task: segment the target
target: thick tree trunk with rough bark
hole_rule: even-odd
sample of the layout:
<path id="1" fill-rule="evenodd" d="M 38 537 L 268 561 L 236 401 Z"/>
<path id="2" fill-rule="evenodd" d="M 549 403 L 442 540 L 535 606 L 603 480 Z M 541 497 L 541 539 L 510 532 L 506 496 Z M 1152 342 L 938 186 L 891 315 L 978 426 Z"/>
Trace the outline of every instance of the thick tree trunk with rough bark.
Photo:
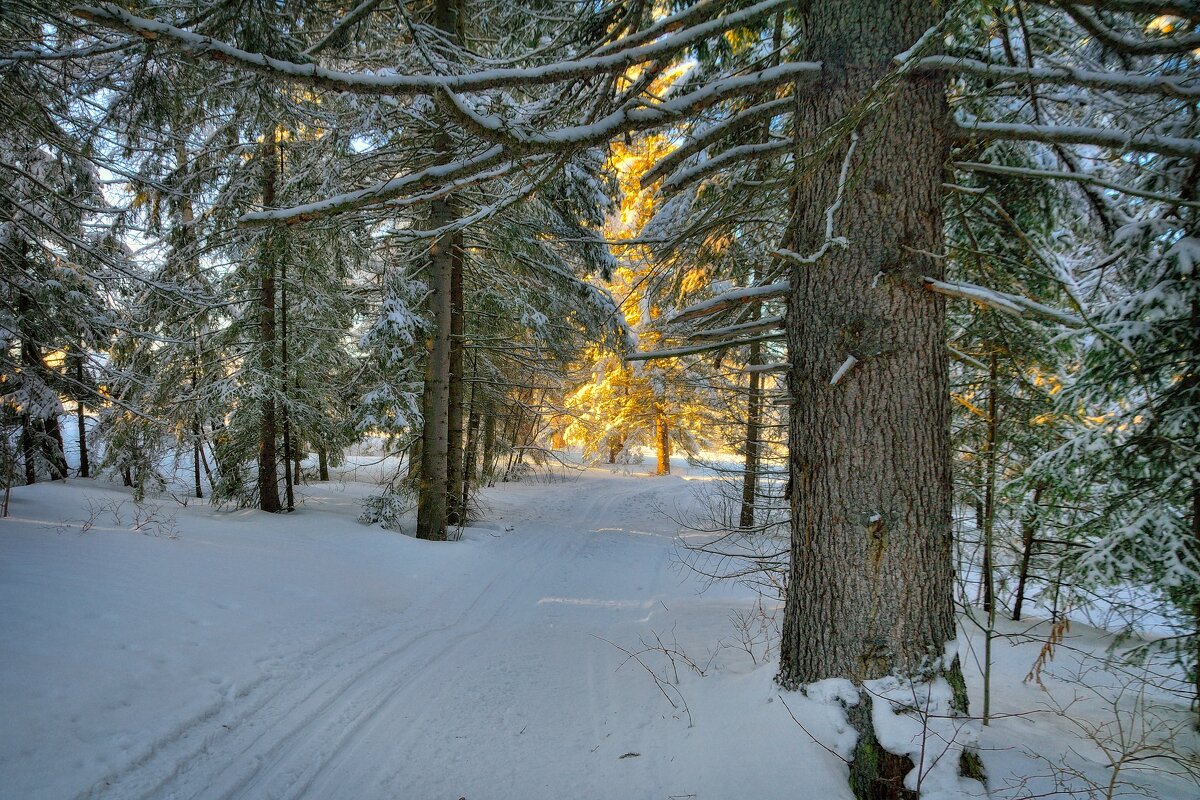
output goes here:
<path id="1" fill-rule="evenodd" d="M 446 540 L 449 506 L 449 445 L 453 277 L 457 232 L 439 236 L 430 247 L 427 275 L 431 329 L 424 384 L 420 471 L 418 476 L 417 537 L 430 540 Z M 460 0 L 436 0 L 433 10 L 435 26 L 456 44 L 461 15 Z M 437 229 L 454 224 L 458 214 L 456 201 L 452 195 L 430 201 L 429 228 Z M 449 151 L 451 144 L 448 134 L 439 133 L 432 144 L 435 152 Z"/>
<path id="2" fill-rule="evenodd" d="M 855 124 L 853 118 L 872 85 L 895 68 L 891 57 L 911 47 L 945 10 L 924 0 L 830 0 L 805 6 L 802 17 L 804 59 L 824 62 L 822 84 L 798 94 L 797 108 L 802 176 L 798 180 L 791 248 L 807 256 L 826 246 L 826 209 L 835 204 L 852 128 L 859 134 L 832 234 L 846 237 L 846 248 L 833 243 L 815 263 L 792 267 L 793 292 L 786 325 L 791 363 L 788 385 L 794 399 L 789 426 L 792 528 L 791 562 L 782 634 L 779 681 L 789 689 L 834 676 L 859 683 L 894 673 L 919 677 L 936 667 L 955 632 L 952 592 L 949 415 L 943 298 L 923 290 L 922 275 L 941 277 L 943 241 L 942 180 L 950 139 L 943 81 L 935 76 L 917 76 L 898 84 L 895 95 Z M 852 789 L 858 797 L 905 797 L 895 779 L 912 765 L 872 745 L 868 696 L 850 719 L 860 729 L 860 747 L 851 770 Z"/>
<path id="3" fill-rule="evenodd" d="M 278 487 L 276 442 L 278 433 L 277 429 L 274 387 L 276 332 L 275 309 L 275 255 L 274 239 L 278 234 L 272 229 L 264 238 L 260 255 L 261 278 L 260 293 L 260 366 L 268 388 L 262 403 L 259 443 L 258 478 L 259 505 L 261 510 L 274 513 L 281 511 Z M 275 205 L 277 170 L 276 138 L 274 131 L 265 138 L 263 150 L 262 194 L 264 209 Z"/>
<path id="4" fill-rule="evenodd" d="M 421 469 L 419 473 L 417 535 L 420 539 L 445 540 L 447 525 L 448 431 L 450 368 L 452 254 L 453 236 L 438 237 L 430 249 L 427 277 L 430 294 L 428 299 L 431 328 L 424 383 L 423 402 L 424 419 L 421 446 Z M 437 228 L 452 222 L 455 214 L 449 200 L 439 199 L 431 203 L 430 228 Z"/>

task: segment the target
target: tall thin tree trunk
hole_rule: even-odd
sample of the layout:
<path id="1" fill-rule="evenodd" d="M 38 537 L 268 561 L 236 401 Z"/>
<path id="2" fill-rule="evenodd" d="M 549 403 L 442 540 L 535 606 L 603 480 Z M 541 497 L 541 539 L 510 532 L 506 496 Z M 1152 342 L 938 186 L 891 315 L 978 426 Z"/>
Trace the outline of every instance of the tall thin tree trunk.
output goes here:
<path id="1" fill-rule="evenodd" d="M 203 499 L 203 490 L 201 480 L 201 463 L 203 459 L 202 425 L 199 393 L 201 358 L 200 334 L 197 327 L 193 327 L 193 345 L 191 379 L 191 394 L 193 405 L 192 421 L 194 494 L 197 499 Z M 188 279 L 197 280 L 199 276 L 198 254 L 195 250 L 194 219 L 194 210 L 186 185 L 179 193 L 179 202 L 181 246 L 188 268 Z M 186 181 L 188 166 L 188 155 L 185 143 L 182 138 L 176 143 L 175 152 L 178 174 Z"/>
<path id="2" fill-rule="evenodd" d="M 295 510 L 294 484 L 296 480 L 292 470 L 292 464 L 294 459 L 292 441 L 290 415 L 289 374 L 288 284 L 287 269 L 287 258 L 280 259 L 280 335 L 281 339 L 280 370 L 281 395 L 283 399 L 282 422 L 283 463 L 284 467 L 286 509 L 289 513 Z M 281 173 L 283 166 L 282 147 L 279 147 L 279 164 Z"/>
<path id="3" fill-rule="evenodd" d="M 798 140 L 803 143 L 790 248 L 804 254 L 825 253 L 810 264 L 794 264 L 786 327 L 790 358 L 791 560 L 782 631 L 779 682 L 789 689 L 834 676 L 858 683 L 892 674 L 917 677 L 940 660 L 954 635 L 948 382 L 943 299 L 923 289 L 922 277 L 943 275 L 942 180 L 951 137 L 943 79 L 929 74 L 902 80 L 884 106 L 869 109 L 856 127 L 860 141 L 843 184 L 840 175 L 852 141 L 847 126 L 871 87 L 895 69 L 891 58 L 909 47 L 942 17 L 942 7 L 922 0 L 830 0 L 801 7 L 803 58 L 825 63 L 821 85 L 797 95 Z M 910 760 L 883 751 L 874 737 L 869 693 L 850 715 L 859 734 L 850 787 L 857 797 L 913 797 L 902 785 Z M 826 209 L 843 200 L 835 214 L 833 235 L 848 237 L 845 248 L 825 240 Z"/>
<path id="4" fill-rule="evenodd" d="M 472 486 L 476 480 L 476 467 L 479 455 L 480 401 L 480 387 L 478 383 L 478 349 L 474 353 L 472 373 L 473 379 L 471 387 L 468 416 L 466 441 L 462 471 L 462 483 L 461 506 L 464 514 L 469 513 L 469 505 Z"/>
<path id="5" fill-rule="evenodd" d="M 37 482 L 36 450 L 34 444 L 34 438 L 32 428 L 32 416 L 28 413 L 21 413 L 21 446 L 26 485 L 31 485 Z"/>
<path id="6" fill-rule="evenodd" d="M 761 372 L 751 371 L 749 375 L 747 395 L 747 410 L 742 495 L 739 522 L 739 527 L 744 530 L 754 528 L 755 518 L 761 432 Z M 755 342 L 750 345 L 748 365 L 755 366 L 761 361 L 761 342 Z"/>
<path id="7" fill-rule="evenodd" d="M 483 413 L 484 417 L 483 431 L 482 458 L 480 482 L 482 486 L 492 486 L 494 477 L 496 457 L 496 427 L 497 423 L 496 404 L 495 400 L 489 395 L 486 400 Z"/>
<path id="8" fill-rule="evenodd" d="M 79 476 L 85 478 L 90 477 L 89 456 L 87 444 L 87 436 L 84 398 L 84 382 L 83 355 L 82 350 L 73 356 L 74 379 L 76 384 L 77 400 L 77 429 L 79 445 L 79 457 L 80 461 Z"/>
<path id="9" fill-rule="evenodd" d="M 327 450 L 323 447 L 319 447 L 317 451 L 318 463 L 318 477 L 320 481 L 326 482 L 330 480 L 329 473 Z"/>
<path id="10" fill-rule="evenodd" d="M 449 525 L 460 525 L 464 520 L 465 503 L 464 456 L 463 442 L 464 434 L 464 351 L 465 319 L 463 289 L 463 274 L 464 258 L 462 250 L 462 232 L 458 231 L 453 235 L 451 258 L 451 300 L 448 404 L 447 521 Z"/>
<path id="11" fill-rule="evenodd" d="M 994 533 L 996 476 L 997 416 L 997 382 L 998 358 L 994 345 L 989 360 L 987 415 L 983 452 L 985 474 L 983 527 L 981 531 L 983 543 L 982 583 L 983 587 L 983 610 L 989 617 L 989 628 L 993 617 L 995 605 L 994 555 L 993 551 Z"/>
<path id="12" fill-rule="evenodd" d="M 192 424 L 193 446 L 193 469 L 194 491 L 196 499 L 203 499 L 203 489 L 201 477 L 201 464 L 203 457 L 203 448 L 201 423 L 199 415 L 193 415 Z"/>
<path id="13" fill-rule="evenodd" d="M 275 392 L 275 358 L 276 336 L 275 304 L 276 300 L 275 277 L 277 248 L 276 243 L 277 231 L 269 230 L 264 238 L 260 255 L 261 278 L 260 293 L 260 363 L 267 390 L 262 402 L 262 415 L 259 438 L 258 477 L 258 490 L 261 510 L 274 513 L 280 512 L 276 450 L 277 430 Z M 263 150 L 262 194 L 264 208 L 275 206 L 277 170 L 277 132 L 273 130 L 265 138 Z"/>
<path id="14" fill-rule="evenodd" d="M 1022 551 L 1019 564 L 1018 575 L 1013 608 L 1013 620 L 1017 622 L 1021 619 L 1037 529 L 1037 510 L 1043 489 L 1042 485 L 1037 485 L 1034 490 L 1032 498 L 1032 507 L 1022 522 Z"/>

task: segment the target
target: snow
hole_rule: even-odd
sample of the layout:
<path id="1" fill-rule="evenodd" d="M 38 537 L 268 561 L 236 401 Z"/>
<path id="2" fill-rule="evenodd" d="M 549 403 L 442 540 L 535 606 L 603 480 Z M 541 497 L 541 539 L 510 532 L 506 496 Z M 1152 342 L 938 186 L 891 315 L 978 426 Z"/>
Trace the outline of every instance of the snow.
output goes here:
<path id="1" fill-rule="evenodd" d="M 602 469 L 568 470 L 483 491 L 484 517 L 456 543 L 431 543 L 355 521 L 363 498 L 376 494 L 396 463 L 366 450 L 351 456 L 334 482 L 300 486 L 305 501 L 293 516 L 219 510 L 157 498 L 138 508 L 123 488 L 83 479 L 14 489 L 9 520 L 0 520 L 0 720 L 0 796 L 7 798 L 539 798 L 543 797 L 848 798 L 844 759 L 855 743 L 843 709 L 859 696 L 850 682 L 832 679 L 793 693 L 777 689 L 772 658 L 752 657 L 737 645 L 730 614 L 755 610 L 760 597 L 740 584 L 714 585 L 681 567 L 676 519 L 717 478 L 676 458 L 671 477 Z M 1047 690 L 1023 682 L 1046 631 L 1025 622 L 998 641 L 993 723 L 979 734 L 994 789 L 1037 771 L 1037 754 L 1055 757 L 1078 745 L 1075 767 L 1099 780 L 1105 767 L 1065 716 L 1028 714 L 1083 687 L 1056 676 L 1085 663 L 1079 653 L 1104 650 L 1102 633 L 1079 628 L 1043 675 Z M 885 743 L 910 750 L 923 729 L 917 718 L 876 699 L 876 720 Z M 931 798 L 970 786 L 927 759 L 922 786 Z M 967 631 L 959 645 L 977 710 L 979 633 Z M 1187 797 L 1187 784 L 1151 774 L 1162 797 Z M 913 690 L 884 680 L 869 687 L 886 697 Z M 1173 721 L 1188 719 L 1185 701 L 1166 701 Z M 1103 720 L 1103 702 L 1096 701 L 1078 719 Z M 945 701 L 946 686 L 931 689 L 935 704 Z M 1179 746 L 1195 746 L 1195 735 L 1184 733 Z"/>
<path id="2" fill-rule="evenodd" d="M 789 798 L 800 784 L 822 797 L 845 797 L 844 782 L 830 756 L 800 733 L 777 696 L 771 664 L 756 668 L 742 651 L 724 648 L 707 664 L 718 640 L 730 637 L 730 608 L 750 609 L 758 597 L 734 586 L 699 595 L 699 583 L 676 568 L 673 524 L 653 509 L 689 500 L 696 481 L 590 471 L 562 482 L 505 485 L 485 493 L 488 518 L 455 544 L 434 544 L 354 522 L 361 499 L 378 488 L 351 482 L 307 486 L 304 508 L 290 517 L 164 503 L 178 538 L 129 532 L 134 506 L 124 491 L 84 479 L 15 489 L 10 520 L 0 521 L 0 600 L 4 605 L 0 659 L 0 795 L 16 798 L 253 797 L 627 797 L 666 796 Z M 674 709 L 646 671 L 616 648 L 638 649 L 656 633 L 708 669 L 704 678 L 681 667 Z M 105 511 L 86 534 L 75 522 L 87 518 L 89 502 L 124 502 L 119 523 Z M 664 654 L 650 652 L 641 658 L 667 680 L 673 679 Z M 788 697 L 788 706 L 800 714 L 809 701 Z"/>

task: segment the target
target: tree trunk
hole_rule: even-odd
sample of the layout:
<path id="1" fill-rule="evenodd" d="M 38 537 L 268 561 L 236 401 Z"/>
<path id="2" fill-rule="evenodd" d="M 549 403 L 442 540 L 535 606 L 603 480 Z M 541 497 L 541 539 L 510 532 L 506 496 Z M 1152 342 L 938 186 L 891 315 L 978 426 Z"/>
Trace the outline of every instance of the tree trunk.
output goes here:
<path id="1" fill-rule="evenodd" d="M 839 197 L 840 172 L 850 144 L 847 121 L 875 82 L 893 70 L 892 57 L 910 47 L 944 12 L 938 4 L 911 0 L 830 0 L 809 5 L 801 17 L 805 60 L 824 61 L 822 85 L 796 95 L 802 176 L 797 183 L 791 248 L 806 255 L 827 249 L 813 264 L 792 266 L 793 291 L 786 324 L 791 366 L 787 381 L 793 400 L 789 425 L 792 537 L 780 656 L 779 682 L 788 689 L 835 676 L 859 683 L 891 674 L 920 677 L 941 661 L 946 643 L 954 638 L 948 383 L 943 298 L 923 290 L 922 275 L 943 275 L 942 250 L 943 169 L 950 142 L 943 79 L 927 74 L 903 80 L 882 107 L 866 111 L 832 234 L 849 239 L 846 248 L 826 242 L 825 212 Z M 869 713 L 851 717 L 861 733 L 850 785 L 857 797 L 910 797 L 893 780 L 897 767 L 873 742 Z"/>
<path id="2" fill-rule="evenodd" d="M 661 405 L 655 405 L 655 433 L 657 464 L 656 475 L 670 475 L 670 455 L 669 422 L 665 412 Z"/>
<path id="3" fill-rule="evenodd" d="M 429 309 L 432 326 L 423 393 L 423 427 L 421 443 L 421 468 L 418 479 L 417 538 L 444 541 L 447 537 L 449 458 L 449 429 L 454 252 L 456 235 L 451 233 L 440 236 L 430 247 L 428 266 Z M 434 7 L 434 25 L 455 42 L 460 10 L 457 0 L 436 0 Z M 430 229 L 437 229 L 452 224 L 458 217 L 457 203 L 451 195 L 430 201 Z M 451 144 L 447 133 L 440 133 L 433 139 L 434 152 L 447 152 Z"/>
<path id="4" fill-rule="evenodd" d="M 422 539 L 441 540 L 446 539 L 447 511 L 448 447 L 451 320 L 452 236 L 441 236 L 431 246 L 427 278 L 430 290 L 429 309 L 432 325 L 426 367 L 423 398 L 424 421 L 421 448 L 421 469 L 419 475 L 417 536 Z M 436 228 L 452 223 L 455 211 L 447 198 L 432 201 L 430 227 Z"/>
<path id="5" fill-rule="evenodd" d="M 460 230 L 452 236 L 451 251 L 451 293 L 449 389 L 448 400 L 447 523 L 456 526 L 462 524 L 465 517 L 464 444 L 464 350 L 465 320 L 463 290 L 463 267 L 462 234 Z"/>
<path id="6" fill-rule="evenodd" d="M 276 336 L 275 307 L 276 231 L 268 230 L 261 245 L 260 328 L 260 363 L 267 390 L 262 403 L 259 442 L 258 473 L 258 490 L 261 510 L 274 513 L 281 511 L 279 499 L 276 444 L 277 432 L 274 376 Z M 275 206 L 277 169 L 276 134 L 274 130 L 265 137 L 263 150 L 262 195 L 264 208 Z"/>
<path id="7" fill-rule="evenodd" d="M 86 439 L 86 426 L 85 407 L 83 398 L 84 392 L 84 380 L 83 357 L 82 350 L 73 357 L 74 376 L 77 396 L 77 421 L 80 465 L 79 470 L 79 477 L 90 478 L 89 456 Z"/>
<path id="8" fill-rule="evenodd" d="M 482 486 L 491 486 L 494 479 L 496 455 L 495 449 L 496 439 L 496 404 L 493 398 L 489 394 L 484 409 L 484 423 L 481 472 L 480 482 Z"/>
<path id="9" fill-rule="evenodd" d="M 479 452 L 479 429 L 480 425 L 479 412 L 478 353 L 477 349 L 473 361 L 473 381 L 470 396 L 468 418 L 462 472 L 461 505 L 464 515 L 469 513 L 469 505 L 472 486 L 475 482 L 476 468 Z"/>
<path id="10" fill-rule="evenodd" d="M 280 271 L 280 335 L 281 339 L 280 370 L 281 395 L 283 399 L 282 418 L 282 435 L 286 509 L 289 513 L 295 510 L 294 486 L 296 479 L 292 470 L 292 463 L 294 459 L 290 417 L 289 386 L 289 366 L 288 293 L 287 258 L 282 258 L 279 263 Z M 282 149 L 280 146 L 279 159 L 280 171 L 282 172 Z"/>
<path id="11" fill-rule="evenodd" d="M 761 373 L 753 370 L 749 375 L 747 395 L 747 408 L 742 496 L 739 521 L 739 527 L 744 530 L 753 528 L 755 524 L 755 513 L 761 432 Z M 748 365 L 753 366 L 760 362 L 761 342 L 755 342 L 750 345 Z"/>
<path id="12" fill-rule="evenodd" d="M 997 418 L 997 385 L 998 357 L 993 345 L 989 363 L 989 369 L 986 430 L 983 445 L 983 456 L 985 473 L 983 526 L 981 530 L 983 542 L 982 584 L 983 588 L 983 610 L 989 617 L 989 629 L 992 623 L 992 617 L 995 607 L 994 538 L 996 474 Z"/>
<path id="13" fill-rule="evenodd" d="M 328 457 L 326 449 L 322 447 L 317 449 L 318 465 L 318 477 L 320 481 L 326 482 L 330 480 L 328 465 Z"/>
<path id="14" fill-rule="evenodd" d="M 1037 527 L 1037 508 L 1043 490 L 1043 486 L 1036 486 L 1032 499 L 1032 508 L 1022 523 L 1022 549 L 1015 592 L 1012 620 L 1020 621 L 1022 613 Z"/>
<path id="15" fill-rule="evenodd" d="M 34 439 L 32 429 L 32 416 L 28 413 L 21 413 L 21 445 L 26 485 L 33 485 L 37 480 L 36 450 L 34 446 Z"/>

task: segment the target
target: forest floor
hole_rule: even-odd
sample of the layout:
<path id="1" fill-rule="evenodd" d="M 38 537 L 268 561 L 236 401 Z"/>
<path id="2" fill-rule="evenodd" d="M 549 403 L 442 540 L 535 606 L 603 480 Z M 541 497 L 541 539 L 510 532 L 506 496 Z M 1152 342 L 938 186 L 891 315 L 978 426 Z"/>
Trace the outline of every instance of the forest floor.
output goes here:
<path id="1" fill-rule="evenodd" d="M 482 519 L 456 543 L 430 543 L 356 521 L 362 498 L 378 492 L 364 469 L 335 482 L 301 486 L 304 503 L 294 515 L 217 511 L 203 503 L 157 499 L 136 506 L 124 489 L 89 479 L 17 488 L 0 535 L 0 797 L 23 800 L 75 798 L 322 798 L 419 800 L 695 798 L 701 800 L 847 797 L 844 763 L 811 737 L 832 743 L 845 738 L 840 710 L 773 686 L 773 654 L 764 639 L 745 644 L 735 618 L 755 619 L 761 598 L 744 585 L 708 582 L 688 568 L 677 519 L 711 483 L 702 470 L 661 478 L 595 468 L 487 489 Z M 994 710 L 1006 715 L 984 730 L 981 742 L 995 797 L 1019 797 L 1053 789 L 1060 754 L 1077 787 L 1109 780 L 1109 759 L 1077 724 L 1100 726 L 1148 694 L 1160 734 L 1186 718 L 1186 705 L 1150 683 L 1119 691 L 1123 673 L 1080 667 L 1105 646 L 1101 633 L 1076 626 L 1044 677 L 1049 691 L 1021 682 L 1039 652 L 1037 637 L 1015 636 L 997 642 Z M 1131 763 L 1154 770 L 1134 777 L 1167 798 L 1194 796 L 1195 787 L 1164 773 L 1165 761 Z M 962 637 L 976 709 L 980 695 L 970 636 Z M 1195 736 L 1179 734 L 1175 750 L 1196 745 Z M 1065 715 L 1047 709 L 1076 701 Z"/>

